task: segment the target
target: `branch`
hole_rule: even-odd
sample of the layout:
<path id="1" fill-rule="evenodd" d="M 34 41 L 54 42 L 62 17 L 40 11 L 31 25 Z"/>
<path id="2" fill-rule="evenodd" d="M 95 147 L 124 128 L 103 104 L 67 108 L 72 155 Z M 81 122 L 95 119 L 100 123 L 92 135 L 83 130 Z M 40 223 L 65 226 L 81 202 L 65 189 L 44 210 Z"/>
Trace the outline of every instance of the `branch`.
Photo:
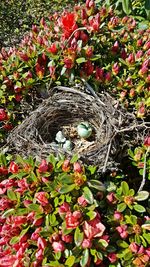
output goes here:
<path id="1" fill-rule="evenodd" d="M 146 180 L 146 160 L 148 152 L 149 152 L 149 148 L 148 148 L 145 154 L 144 159 L 144 163 L 143 172 L 143 176 L 141 184 L 139 188 L 138 192 L 142 191 L 143 188 L 145 184 Z"/>

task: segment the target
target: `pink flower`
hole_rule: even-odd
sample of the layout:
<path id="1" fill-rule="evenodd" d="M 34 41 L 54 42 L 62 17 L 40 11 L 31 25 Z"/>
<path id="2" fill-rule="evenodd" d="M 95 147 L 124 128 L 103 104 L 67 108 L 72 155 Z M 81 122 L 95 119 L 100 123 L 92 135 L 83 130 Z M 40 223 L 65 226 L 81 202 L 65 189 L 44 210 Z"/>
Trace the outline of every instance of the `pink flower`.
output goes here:
<path id="1" fill-rule="evenodd" d="M 97 237 L 101 237 L 103 234 L 105 230 L 105 226 L 101 223 L 99 218 L 98 217 L 97 215 L 94 219 L 87 222 L 86 220 L 84 223 L 83 228 L 85 236 L 89 239 L 95 238 Z"/>
<path id="2" fill-rule="evenodd" d="M 89 239 L 84 239 L 82 243 L 82 247 L 83 249 L 87 248 L 91 248 L 92 244 L 91 240 Z"/>
<path id="3" fill-rule="evenodd" d="M 63 215 L 70 211 L 70 205 L 66 202 L 64 202 L 59 208 L 59 214 L 62 215 Z"/>
<path id="4" fill-rule="evenodd" d="M 79 162 L 75 162 L 73 166 L 74 172 L 82 173 L 83 171 L 81 164 Z"/>
<path id="5" fill-rule="evenodd" d="M 87 206 L 87 202 L 85 198 L 83 197 L 85 196 L 80 196 L 77 201 L 79 202 L 77 203 L 83 207 Z"/>
<path id="6" fill-rule="evenodd" d="M 73 236 L 68 234 L 69 235 L 62 235 L 62 240 L 67 243 L 72 243 L 73 239 Z"/>
<path id="7" fill-rule="evenodd" d="M 47 241 L 43 238 L 42 237 L 38 237 L 37 243 L 38 249 L 42 249 L 43 251 L 45 249 L 47 245 Z"/>
<path id="8" fill-rule="evenodd" d="M 119 73 L 120 68 L 118 63 L 117 62 L 113 64 L 115 65 L 112 66 L 112 72 L 115 76 L 116 75 Z"/>
<path id="9" fill-rule="evenodd" d="M 96 80 L 101 81 L 105 80 L 104 79 L 104 69 L 97 67 L 96 66 L 96 71 L 95 76 Z"/>
<path id="10" fill-rule="evenodd" d="M 3 267 L 10 267 L 14 266 L 15 261 L 16 259 L 16 255 L 8 255 L 6 256 L 1 258 L 0 261 L 0 266 Z"/>
<path id="11" fill-rule="evenodd" d="M 53 241 L 52 246 L 54 250 L 54 252 L 58 253 L 56 252 L 61 252 L 65 250 L 64 242 L 62 241 L 57 241 L 59 242 L 54 242 Z"/>
<path id="12" fill-rule="evenodd" d="M 68 57 L 64 58 L 64 65 L 65 63 L 64 67 L 68 69 L 69 69 L 73 68 L 74 64 L 74 63 L 72 58 L 66 58 Z"/>
<path id="13" fill-rule="evenodd" d="M 126 231 L 127 229 L 127 225 L 122 225 L 117 227 L 116 228 L 116 229 L 120 235 L 121 238 L 126 239 L 128 235 L 128 232 Z"/>
<path id="14" fill-rule="evenodd" d="M 66 223 L 66 228 L 69 229 L 74 229 L 80 224 L 80 220 L 82 216 L 81 212 L 80 211 L 76 211 L 72 213 L 71 212 L 67 212 L 65 217 Z"/>
<path id="15" fill-rule="evenodd" d="M 14 217 L 13 218 L 13 226 L 21 226 L 21 225 L 26 223 L 27 221 L 27 217 L 25 216 L 16 216 Z"/>
<path id="16" fill-rule="evenodd" d="M 109 253 L 108 256 L 107 256 L 111 263 L 115 263 L 117 260 L 117 255 L 114 253 Z"/>
<path id="17" fill-rule="evenodd" d="M 144 145 L 148 147 L 150 146 L 150 136 L 147 136 L 144 141 Z"/>
<path id="18" fill-rule="evenodd" d="M 0 210 L 2 210 L 3 211 L 12 207 L 12 203 L 11 200 L 7 199 L 9 198 L 4 197 L 0 199 Z"/>
<path id="19" fill-rule="evenodd" d="M 35 197 L 38 203 L 39 203 L 43 206 L 45 206 L 49 203 L 48 198 L 48 194 L 45 192 L 39 192 L 35 194 Z"/>
<path id="20" fill-rule="evenodd" d="M 114 193 L 112 192 L 108 194 L 107 197 L 106 197 L 109 202 L 110 203 L 115 204 L 117 200 Z"/>
<path id="21" fill-rule="evenodd" d="M 43 250 L 42 249 L 38 249 L 35 255 L 36 259 L 39 260 L 43 260 L 44 255 L 43 254 Z"/>
<path id="22" fill-rule="evenodd" d="M 6 119 L 8 118 L 7 115 L 6 111 L 2 108 L 0 108 L 0 121 L 8 120 Z"/>
<path id="23" fill-rule="evenodd" d="M 37 241 L 40 236 L 40 233 L 42 229 L 40 226 L 39 228 L 35 228 L 37 229 L 32 233 L 31 238 L 31 240 Z"/>
<path id="24" fill-rule="evenodd" d="M 39 164 L 38 171 L 41 173 L 49 171 L 48 170 L 48 164 L 44 158 L 41 162 L 40 166 Z"/>
<path id="25" fill-rule="evenodd" d="M 123 216 L 120 212 L 116 211 L 114 213 L 114 219 L 116 220 L 120 220 L 118 221 L 123 220 Z"/>
<path id="26" fill-rule="evenodd" d="M 12 161 L 9 166 L 8 171 L 14 174 L 18 173 L 19 168 L 17 164 L 13 161 Z"/>

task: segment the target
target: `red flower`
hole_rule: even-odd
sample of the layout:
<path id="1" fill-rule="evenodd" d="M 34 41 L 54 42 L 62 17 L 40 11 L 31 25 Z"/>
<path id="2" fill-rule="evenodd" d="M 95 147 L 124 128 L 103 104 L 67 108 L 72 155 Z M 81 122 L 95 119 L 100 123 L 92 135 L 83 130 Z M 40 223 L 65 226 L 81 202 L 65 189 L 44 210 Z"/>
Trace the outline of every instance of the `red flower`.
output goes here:
<path id="1" fill-rule="evenodd" d="M 3 175 L 7 175 L 8 174 L 8 170 L 5 166 L 1 166 L 0 169 L 0 174 Z"/>
<path id="2" fill-rule="evenodd" d="M 105 230 L 105 226 L 101 223 L 99 218 L 98 217 L 97 215 L 93 220 L 88 221 L 88 223 L 86 220 L 83 226 L 84 233 L 87 238 L 90 239 L 98 237 L 101 237 L 103 234 Z"/>
<path id="3" fill-rule="evenodd" d="M 12 161 L 9 166 L 8 171 L 14 174 L 18 173 L 19 168 L 17 164 L 13 161 Z"/>
<path id="4" fill-rule="evenodd" d="M 92 244 L 91 240 L 89 239 L 84 239 L 82 243 L 82 247 L 83 249 L 87 248 L 91 248 Z"/>
<path id="5" fill-rule="evenodd" d="M 2 127 L 6 130 L 9 131 L 13 129 L 13 125 L 11 123 L 7 123 Z M 16 96 L 15 97 L 16 99 Z"/>
<path id="6" fill-rule="evenodd" d="M 66 228 L 69 229 L 74 229 L 80 224 L 80 220 L 82 216 L 81 212 L 80 211 L 76 211 L 72 213 L 71 212 L 67 212 L 65 217 L 66 223 Z"/>
<path id="7" fill-rule="evenodd" d="M 124 239 L 127 238 L 128 234 L 127 230 L 126 232 L 127 228 L 127 225 L 123 225 L 116 227 L 116 229 L 120 235 L 120 237 Z"/>
<path id="8" fill-rule="evenodd" d="M 73 239 L 73 236 L 68 234 L 69 235 L 62 235 L 62 240 L 67 243 L 72 243 Z"/>
<path id="9" fill-rule="evenodd" d="M 38 249 L 42 249 L 43 251 L 45 249 L 47 245 L 47 241 L 43 238 L 42 237 L 38 237 L 37 243 Z"/>
<path id="10" fill-rule="evenodd" d="M 8 118 L 7 114 L 3 108 L 0 108 L 0 121 L 3 121 L 8 119 Z"/>
<path id="11" fill-rule="evenodd" d="M 89 60 L 88 61 L 84 63 L 83 68 L 83 70 L 87 76 L 89 76 L 93 73 L 94 69 L 94 67 L 93 63 Z"/>
<path id="12" fill-rule="evenodd" d="M 59 214 L 62 215 L 63 215 L 70 211 L 70 207 L 68 203 L 66 202 L 64 202 L 59 208 Z"/>
<path id="13" fill-rule="evenodd" d="M 69 161 L 68 159 L 64 161 L 62 165 L 62 171 L 65 172 L 69 172 L 70 170 L 70 159 Z"/>
<path id="14" fill-rule="evenodd" d="M 56 44 L 57 43 L 53 43 L 47 50 L 49 52 L 53 54 L 56 54 L 58 50 Z"/>
<path id="15" fill-rule="evenodd" d="M 70 58 L 64 58 L 64 65 L 65 63 L 64 67 L 68 69 L 69 69 L 73 68 L 74 64 L 73 60 Z"/>
<path id="16" fill-rule="evenodd" d="M 150 136 L 147 136 L 144 141 L 144 145 L 148 147 L 150 146 Z"/>
<path id="17" fill-rule="evenodd" d="M 49 202 L 47 197 L 47 193 L 45 192 L 39 192 L 35 194 L 35 197 L 38 203 L 39 203 L 43 206 L 46 206 Z"/>
<path id="18" fill-rule="evenodd" d="M 3 211 L 12 207 L 12 203 L 11 200 L 7 199 L 9 198 L 4 198 L 4 197 L 0 199 L 0 210 L 2 210 Z"/>
<path id="19" fill-rule="evenodd" d="M 69 37 L 73 31 L 74 32 L 77 28 L 77 25 L 75 19 L 75 14 L 73 13 L 69 13 L 69 12 L 67 13 L 63 16 L 61 18 L 61 24 L 64 34 L 65 39 L 69 38 Z"/>
<path id="20" fill-rule="evenodd" d="M 107 256 L 111 263 L 115 263 L 117 260 L 117 255 L 114 253 L 109 253 L 108 256 Z"/>
<path id="21" fill-rule="evenodd" d="M 75 162 L 73 166 L 74 170 L 74 172 L 82 173 L 83 171 L 81 164 L 79 162 Z"/>
<path id="22" fill-rule="evenodd" d="M 85 196 L 80 196 L 77 201 L 79 202 L 77 203 L 83 207 L 87 206 L 87 202 L 84 197 Z"/>
<path id="23" fill-rule="evenodd" d="M 56 242 L 53 242 L 52 244 L 52 248 L 53 246 L 54 252 L 58 253 L 56 252 L 61 252 L 65 250 L 64 242 L 60 241 Z"/>
<path id="24" fill-rule="evenodd" d="M 44 158 L 41 162 L 41 163 L 38 168 L 38 171 L 41 173 L 47 172 L 49 167 L 48 168 L 48 164 Z"/>

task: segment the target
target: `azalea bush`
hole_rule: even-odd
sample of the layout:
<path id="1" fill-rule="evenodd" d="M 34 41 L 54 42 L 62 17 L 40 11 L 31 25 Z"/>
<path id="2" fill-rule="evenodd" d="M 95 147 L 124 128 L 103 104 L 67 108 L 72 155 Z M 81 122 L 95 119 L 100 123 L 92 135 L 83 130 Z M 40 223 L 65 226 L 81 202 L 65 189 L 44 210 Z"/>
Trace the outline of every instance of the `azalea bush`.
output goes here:
<path id="1" fill-rule="evenodd" d="M 120 181 L 120 175 L 112 173 L 104 177 L 100 177 L 96 170 L 96 166 L 85 166 L 78 160 L 76 155 L 69 159 L 65 159 L 64 156 L 55 157 L 51 155 L 39 162 L 35 161 L 31 157 L 25 160 L 18 156 L 14 162 L 12 155 L 1 155 L 0 168 L 0 172 L 2 179 L 0 183 L 0 266 L 6 267 L 45 266 L 91 266 L 119 266 L 138 267 L 148 266 L 150 258 L 150 222 L 149 193 L 146 191 L 137 192 L 133 189 L 129 187 L 123 176 Z"/>
<path id="2" fill-rule="evenodd" d="M 107 6 L 96 6 L 96 2 L 87 0 L 84 5 L 76 5 L 71 12 L 65 11 L 61 14 L 57 13 L 50 15 L 48 19 L 42 18 L 39 25 L 33 25 L 31 31 L 23 38 L 18 47 L 14 47 L 7 50 L 2 48 L 0 55 L 0 118 L 1 140 L 3 140 L 7 133 L 16 125 L 21 122 L 23 118 L 22 105 L 23 99 L 30 103 L 36 90 L 37 96 L 44 98 L 48 96 L 51 87 L 57 85 L 73 85 L 87 81 L 95 91 L 102 92 L 108 91 L 130 111 L 134 112 L 139 119 L 148 118 L 150 104 L 149 100 L 150 92 L 149 88 L 150 80 L 149 65 L 150 45 L 149 36 L 150 32 L 149 27 L 149 22 L 143 25 L 137 18 L 135 19 L 131 16 L 119 17 L 111 7 Z"/>

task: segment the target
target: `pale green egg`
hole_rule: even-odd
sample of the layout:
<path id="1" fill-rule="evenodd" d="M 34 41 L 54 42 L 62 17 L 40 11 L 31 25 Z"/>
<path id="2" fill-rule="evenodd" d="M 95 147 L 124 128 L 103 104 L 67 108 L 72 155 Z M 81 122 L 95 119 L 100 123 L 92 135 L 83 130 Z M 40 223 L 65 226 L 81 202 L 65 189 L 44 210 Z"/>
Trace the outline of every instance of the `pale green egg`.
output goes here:
<path id="1" fill-rule="evenodd" d="M 66 139 L 63 134 L 62 131 L 58 131 L 56 135 L 55 140 L 59 143 L 63 143 L 67 140 Z"/>
<path id="2" fill-rule="evenodd" d="M 72 150 L 72 142 L 70 140 L 66 140 L 66 141 L 63 145 L 63 149 L 67 151 L 67 150 L 70 151 Z"/>
<path id="3" fill-rule="evenodd" d="M 92 132 L 92 127 L 90 126 L 88 122 L 82 122 L 84 123 L 80 123 L 77 127 L 77 131 L 79 136 L 86 139 L 87 138 L 91 136 Z"/>

